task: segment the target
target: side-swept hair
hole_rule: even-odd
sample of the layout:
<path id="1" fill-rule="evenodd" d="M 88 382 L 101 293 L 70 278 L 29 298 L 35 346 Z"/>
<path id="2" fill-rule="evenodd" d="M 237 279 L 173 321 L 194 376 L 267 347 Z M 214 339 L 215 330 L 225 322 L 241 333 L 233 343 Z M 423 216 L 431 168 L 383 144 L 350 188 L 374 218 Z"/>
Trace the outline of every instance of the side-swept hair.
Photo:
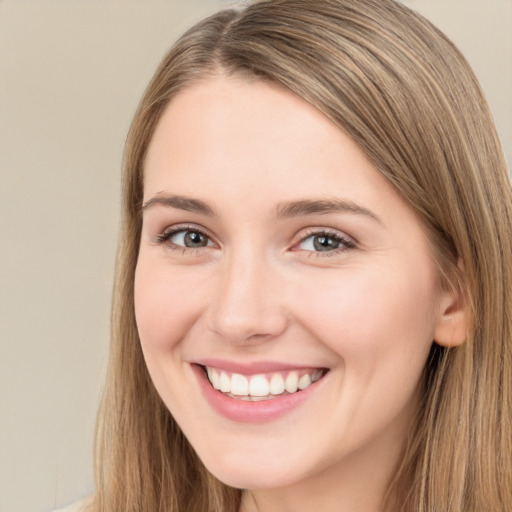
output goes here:
<path id="1" fill-rule="evenodd" d="M 184 88 L 197 81 L 218 74 L 236 75 L 281 85 L 313 105 L 353 139 L 414 210 L 430 238 L 443 284 L 463 291 L 470 321 L 470 333 L 462 347 L 444 349 L 434 345 L 426 368 L 424 394 L 416 425 L 388 494 L 400 498 L 394 510 L 417 512 L 511 512 L 512 508 L 512 195 L 506 164 L 487 104 L 470 67 L 454 45 L 424 18 L 394 0 L 275 0 L 254 2 L 242 10 L 225 10 L 199 23 L 182 36 L 165 57 L 144 94 L 134 118 L 126 144 L 123 175 L 122 223 L 113 300 L 111 353 L 107 381 L 98 421 L 95 452 L 97 493 L 92 507 L 95 512 L 237 512 L 241 491 L 227 487 L 207 472 L 155 391 L 144 362 L 134 317 L 133 286 L 140 237 L 144 160 L 154 129 L 169 101 Z"/>

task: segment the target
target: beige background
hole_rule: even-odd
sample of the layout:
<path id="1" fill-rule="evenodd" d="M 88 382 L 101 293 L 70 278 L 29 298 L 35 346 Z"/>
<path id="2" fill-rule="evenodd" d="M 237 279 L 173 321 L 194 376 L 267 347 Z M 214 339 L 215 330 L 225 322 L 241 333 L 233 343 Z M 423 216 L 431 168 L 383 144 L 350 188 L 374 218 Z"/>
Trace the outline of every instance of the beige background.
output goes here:
<path id="1" fill-rule="evenodd" d="M 0 284 L 0 512 L 44 512 L 92 492 L 91 450 L 94 420 L 107 358 L 109 308 L 118 219 L 120 159 L 125 135 L 139 96 L 161 57 L 175 37 L 199 17 L 231 2 L 207 0 L 0 0 Z M 424 13 L 455 40 L 474 67 L 488 95 L 510 163 L 512 159 L 512 0 L 411 0 L 407 3 Z"/>

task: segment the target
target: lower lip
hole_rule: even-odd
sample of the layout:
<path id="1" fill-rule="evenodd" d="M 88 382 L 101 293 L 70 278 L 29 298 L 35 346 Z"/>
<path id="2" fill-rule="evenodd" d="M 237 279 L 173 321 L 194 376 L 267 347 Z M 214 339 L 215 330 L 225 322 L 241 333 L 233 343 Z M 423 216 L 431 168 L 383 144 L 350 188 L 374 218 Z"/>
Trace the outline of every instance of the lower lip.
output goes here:
<path id="1" fill-rule="evenodd" d="M 272 421 L 283 416 L 302 405 L 317 389 L 320 384 L 324 379 L 324 377 L 312 384 L 307 388 L 298 392 L 267 400 L 253 401 L 249 401 L 232 398 L 213 388 L 206 376 L 202 367 L 193 363 L 192 368 L 197 378 L 202 391 L 211 407 L 220 415 L 232 421 L 248 423 L 262 423 Z"/>

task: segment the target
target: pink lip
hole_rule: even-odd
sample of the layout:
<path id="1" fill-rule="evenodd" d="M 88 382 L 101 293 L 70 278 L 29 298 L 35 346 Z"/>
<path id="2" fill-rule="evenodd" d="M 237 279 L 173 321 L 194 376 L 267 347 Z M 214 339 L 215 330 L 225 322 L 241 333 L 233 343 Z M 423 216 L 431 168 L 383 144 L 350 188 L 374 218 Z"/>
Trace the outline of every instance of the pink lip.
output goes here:
<path id="1" fill-rule="evenodd" d="M 268 373 L 291 370 L 308 370 L 316 367 L 301 365 L 295 365 L 288 363 L 284 363 L 272 361 L 257 361 L 249 363 L 242 363 L 218 359 L 202 359 L 193 362 L 200 365 L 227 371 L 225 372 L 238 373 L 244 375 L 251 375 Z M 318 367 L 320 370 L 322 367 Z"/>
<path id="2" fill-rule="evenodd" d="M 213 388 L 208 379 L 202 366 L 193 363 L 191 367 L 197 379 L 201 389 L 208 403 L 213 410 L 228 420 L 245 423 L 263 423 L 275 420 L 283 416 L 302 405 L 313 395 L 324 380 L 323 377 L 304 390 L 272 399 L 252 402 L 232 398 Z M 264 366 L 252 365 L 249 372 L 245 365 L 245 374 L 258 373 L 265 373 L 269 371 L 274 371 L 300 368 L 296 366 L 279 365 L 279 369 L 269 370 L 269 366 L 265 364 Z M 241 366 L 235 363 L 228 369 L 225 364 L 215 365 L 210 359 L 211 366 L 232 371 L 240 372 Z"/>

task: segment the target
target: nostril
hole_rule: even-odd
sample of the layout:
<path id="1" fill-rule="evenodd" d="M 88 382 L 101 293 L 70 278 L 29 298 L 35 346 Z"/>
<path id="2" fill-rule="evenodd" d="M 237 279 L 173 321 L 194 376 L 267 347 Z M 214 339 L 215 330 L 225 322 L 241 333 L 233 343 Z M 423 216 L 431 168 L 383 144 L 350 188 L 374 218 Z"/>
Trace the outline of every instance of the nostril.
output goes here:
<path id="1" fill-rule="evenodd" d="M 284 332 L 288 323 L 285 307 L 281 303 L 283 296 L 282 290 L 278 289 L 279 279 L 273 275 L 269 269 L 262 267 L 261 258 L 255 263 L 254 252 L 245 251 L 245 259 L 238 257 L 237 262 L 232 262 L 232 266 L 223 276 L 216 289 L 216 294 L 211 303 L 206 317 L 208 329 L 226 341 L 234 343 L 256 344 L 268 341 Z"/>

